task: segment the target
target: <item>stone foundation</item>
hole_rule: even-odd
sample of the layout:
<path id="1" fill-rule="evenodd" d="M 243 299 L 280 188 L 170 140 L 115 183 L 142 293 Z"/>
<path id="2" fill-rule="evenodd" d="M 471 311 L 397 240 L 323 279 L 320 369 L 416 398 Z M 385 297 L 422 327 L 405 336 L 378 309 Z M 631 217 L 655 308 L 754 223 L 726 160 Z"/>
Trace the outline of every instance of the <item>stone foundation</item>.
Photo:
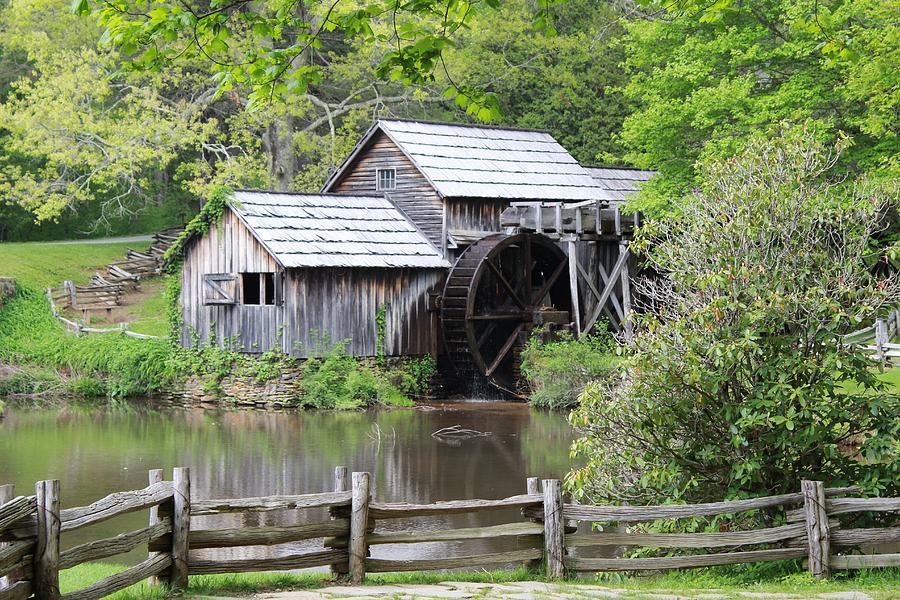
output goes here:
<path id="1" fill-rule="evenodd" d="M 296 407 L 301 394 L 302 370 L 302 361 L 298 359 L 292 365 L 283 367 L 278 377 L 267 381 L 257 381 L 253 376 L 229 376 L 224 378 L 216 385 L 213 380 L 195 375 L 176 385 L 165 394 L 165 399 L 178 405 L 204 405 L 209 406 L 222 405 L 271 410 L 291 409 Z M 435 391 L 439 396 L 443 387 L 440 375 L 436 375 L 432 380 L 430 393 L 420 399 L 431 399 L 435 397 Z M 402 366 L 404 359 L 400 357 L 387 358 L 387 371 Z M 375 359 L 360 359 L 374 364 Z"/>

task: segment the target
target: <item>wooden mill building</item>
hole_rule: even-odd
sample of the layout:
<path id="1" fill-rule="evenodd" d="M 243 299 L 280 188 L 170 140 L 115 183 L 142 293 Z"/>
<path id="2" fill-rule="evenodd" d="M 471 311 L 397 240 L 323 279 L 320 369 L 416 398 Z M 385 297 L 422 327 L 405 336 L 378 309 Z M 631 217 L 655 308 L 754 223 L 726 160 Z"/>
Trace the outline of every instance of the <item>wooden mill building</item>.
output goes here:
<path id="1" fill-rule="evenodd" d="M 346 340 L 351 355 L 431 355 L 449 357 L 463 375 L 485 376 L 501 389 L 511 390 L 517 371 L 517 351 L 535 326 L 567 327 L 580 334 L 588 331 L 604 313 L 615 330 L 620 330 L 629 303 L 627 242 L 635 221 L 621 214 L 617 206 L 652 173 L 628 169 L 583 167 L 548 132 L 384 119 L 376 122 L 318 194 L 237 191 L 221 222 L 186 244 L 182 278 L 183 344 L 215 343 L 257 353 L 276 348 L 298 357 L 310 356 L 323 344 Z"/>

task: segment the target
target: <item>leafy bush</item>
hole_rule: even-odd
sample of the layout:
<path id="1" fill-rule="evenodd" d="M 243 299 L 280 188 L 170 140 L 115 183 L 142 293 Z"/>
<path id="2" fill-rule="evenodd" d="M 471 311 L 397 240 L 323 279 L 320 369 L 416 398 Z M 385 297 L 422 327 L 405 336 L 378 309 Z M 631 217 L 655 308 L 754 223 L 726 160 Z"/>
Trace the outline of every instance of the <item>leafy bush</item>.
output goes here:
<path id="1" fill-rule="evenodd" d="M 571 422 L 585 433 L 573 449 L 587 463 L 569 475 L 569 488 L 592 501 L 689 502 L 796 492 L 802 479 L 824 480 L 827 485 L 861 484 L 867 493 L 896 494 L 900 485 L 900 395 L 884 386 L 862 348 L 841 344 L 840 337 L 900 300 L 900 278 L 874 276 L 865 264 L 875 235 L 888 225 L 885 215 L 897 198 L 896 189 L 884 191 L 861 183 L 851 194 L 832 185 L 830 174 L 839 151 L 806 142 L 808 134 L 797 130 L 769 139 L 750 140 L 747 151 L 735 159 L 713 163 L 707 169 L 703 191 L 682 206 L 679 220 L 645 225 L 637 247 L 645 249 L 650 265 L 667 277 L 641 283 L 638 290 L 648 301 L 644 315 L 639 317 L 633 352 L 627 359 L 627 381 L 589 385 Z"/>
<path id="2" fill-rule="evenodd" d="M 364 364 L 346 353 L 347 342 L 339 342 L 318 356 L 312 357 L 303 362 L 301 386 L 302 394 L 300 400 L 301 406 L 329 409 L 353 409 L 378 403 L 392 405 L 407 405 L 412 404 L 397 387 L 391 383 L 383 373 Z"/>
<path id="3" fill-rule="evenodd" d="M 563 333 L 554 341 L 542 342 L 540 333 L 532 337 L 527 344 L 522 356 L 522 371 L 531 386 L 531 403 L 535 406 L 554 409 L 565 409 L 577 405 L 579 397 L 588 383 L 599 379 L 606 380 L 611 376 L 619 361 L 615 354 L 615 341 L 599 321 L 594 332 L 577 340 L 571 334 Z"/>

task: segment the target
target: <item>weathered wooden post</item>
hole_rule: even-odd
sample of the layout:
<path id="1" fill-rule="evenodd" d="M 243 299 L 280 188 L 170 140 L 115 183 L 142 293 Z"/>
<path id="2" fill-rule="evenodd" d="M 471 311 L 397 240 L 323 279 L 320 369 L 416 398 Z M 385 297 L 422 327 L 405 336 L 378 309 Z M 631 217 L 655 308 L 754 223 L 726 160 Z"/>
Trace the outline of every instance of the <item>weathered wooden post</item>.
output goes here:
<path id="1" fill-rule="evenodd" d="M 526 480 L 526 493 L 529 495 L 541 495 L 540 479 L 537 477 L 528 477 Z M 528 562 L 527 567 L 530 569 L 538 569 L 541 563 L 541 559 L 536 559 Z M 533 523 L 541 523 L 539 519 L 532 518 L 528 519 Z"/>
<path id="2" fill-rule="evenodd" d="M 818 578 L 826 578 L 830 576 L 830 536 L 828 519 L 825 502 L 824 486 L 822 482 L 803 480 L 800 484 L 804 502 L 804 510 L 808 542 L 808 566 L 811 573 Z"/>
<path id="3" fill-rule="evenodd" d="M 890 340 L 888 333 L 887 324 L 884 318 L 877 318 L 875 324 L 875 343 L 877 351 L 877 356 L 882 370 L 883 372 L 886 360 L 886 348 L 885 346 Z"/>
<path id="4" fill-rule="evenodd" d="M 37 542 L 33 560 L 33 576 L 35 597 L 39 600 L 56 600 L 60 599 L 59 578 L 59 561 L 61 525 L 59 499 L 60 491 L 60 480 L 45 480 L 36 483 L 37 524 Z"/>
<path id="5" fill-rule="evenodd" d="M 149 486 L 163 481 L 164 475 L 162 469 L 154 469 L 149 471 L 148 476 Z M 159 505 L 149 508 L 149 526 L 154 526 L 160 522 L 159 511 Z M 163 583 L 161 579 L 158 575 L 153 575 L 148 580 L 149 585 L 154 586 L 159 585 Z M 160 554 L 156 552 L 148 552 L 148 558 L 152 558 Z"/>
<path id="6" fill-rule="evenodd" d="M 578 261 L 576 240 L 575 236 L 561 236 L 567 243 L 567 247 L 569 279 L 572 309 L 572 315 L 574 326 L 576 339 L 581 337 L 581 319 L 577 275 L 577 271 Z"/>
<path id="7" fill-rule="evenodd" d="M 174 491 L 172 523 L 172 564 L 169 576 L 169 584 L 171 589 L 176 590 L 186 589 L 188 583 L 189 565 L 189 542 L 190 518 L 190 468 L 181 467 L 173 469 L 173 487 Z"/>
<path id="8" fill-rule="evenodd" d="M 15 486 L 12 484 L 6 484 L 4 485 L 0 485 L 0 507 L 15 498 Z M 17 581 L 16 573 L 12 572 L 8 576 L 0 577 L 0 588 L 9 587 Z M 6 544 L 0 543 L 0 552 Z"/>
<path id="9" fill-rule="evenodd" d="M 349 469 L 345 466 L 339 466 L 334 468 L 334 492 L 344 492 L 349 491 Z M 330 567 L 332 574 L 336 576 L 342 576 L 347 574 L 347 566 L 343 564 L 332 564 Z M 329 511 L 331 519 L 334 520 L 347 514 L 338 508 L 331 508 Z M 347 547 L 348 540 L 344 539 L 339 539 L 335 547 Z"/>
<path id="10" fill-rule="evenodd" d="M 561 487 L 561 481 L 553 479 L 543 480 L 544 532 L 544 540 L 546 567 L 547 576 L 553 578 L 562 578 L 565 574 L 564 555 L 564 526 L 563 505 Z"/>
<path id="11" fill-rule="evenodd" d="M 370 497 L 370 474 L 366 472 L 353 472 L 352 477 L 352 492 L 349 549 L 349 570 L 351 582 L 355 584 L 362 583 L 365 577 L 365 561 L 367 553 L 366 535 L 368 526 L 368 520 Z"/>

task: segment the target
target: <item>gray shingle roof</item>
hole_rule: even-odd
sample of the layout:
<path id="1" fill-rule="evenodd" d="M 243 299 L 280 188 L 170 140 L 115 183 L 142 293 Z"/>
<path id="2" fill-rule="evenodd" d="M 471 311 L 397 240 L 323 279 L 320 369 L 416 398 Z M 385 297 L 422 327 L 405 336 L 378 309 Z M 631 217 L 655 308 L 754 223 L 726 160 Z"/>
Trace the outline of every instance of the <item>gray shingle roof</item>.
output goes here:
<path id="1" fill-rule="evenodd" d="M 583 168 L 601 185 L 611 194 L 616 196 L 615 200 L 622 201 L 639 190 L 642 183 L 647 181 L 656 173 L 653 171 L 611 167 L 588 167 Z"/>
<path id="2" fill-rule="evenodd" d="M 389 267 L 447 268 L 449 264 L 416 227 L 388 199 L 371 196 L 343 196 L 327 194 L 294 194 L 253 191 L 236 191 L 231 207 L 272 255 L 285 267 Z"/>
<path id="3" fill-rule="evenodd" d="M 549 133 L 542 131 L 384 119 L 380 119 L 373 127 L 358 147 L 362 147 L 375 131 L 380 129 L 405 152 L 443 197 L 494 198 L 516 200 L 616 200 L 615 196 L 595 180 Z"/>

